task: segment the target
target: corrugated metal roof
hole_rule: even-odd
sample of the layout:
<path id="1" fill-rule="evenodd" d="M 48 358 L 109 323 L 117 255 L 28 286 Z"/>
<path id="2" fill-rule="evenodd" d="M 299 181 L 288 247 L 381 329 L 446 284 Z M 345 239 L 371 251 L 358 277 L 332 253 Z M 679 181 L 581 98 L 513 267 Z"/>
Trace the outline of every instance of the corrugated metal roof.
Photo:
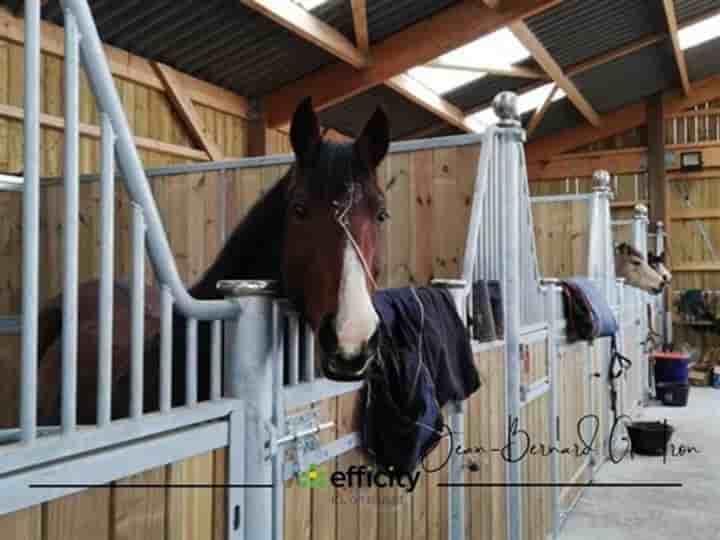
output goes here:
<path id="1" fill-rule="evenodd" d="M 487 76 L 480 79 L 473 81 L 450 92 L 444 96 L 446 100 L 457 106 L 463 110 L 468 110 L 491 100 L 499 93 L 504 90 L 515 91 L 531 83 L 531 80 L 524 78 L 518 78 L 502 76 Z"/>
<path id="2" fill-rule="evenodd" d="M 654 46 L 647 47 L 609 63 L 601 65 L 577 76 L 574 80 L 580 92 L 593 106 L 598 113 L 602 114 L 679 84 L 679 77 L 669 41 L 669 39 Z"/>
<path id="3" fill-rule="evenodd" d="M 528 19 L 527 24 L 554 58 L 561 66 L 566 67 L 599 55 L 654 33 L 665 31 L 666 27 L 662 3 L 658 1 L 638 0 L 565 0 L 554 8 Z"/>
<path id="4" fill-rule="evenodd" d="M 691 81 L 705 78 L 720 73 L 720 37 L 695 47 L 686 50 L 685 55 L 688 68 L 688 75 Z"/>
<path id="5" fill-rule="evenodd" d="M 585 122 L 582 116 L 572 104 L 566 98 L 551 104 L 541 122 L 537 128 L 533 133 L 531 140 L 559 131 L 563 129 L 570 128 Z M 523 118 L 523 125 L 527 125 L 527 121 L 533 113 L 527 113 Z"/>
<path id="6" fill-rule="evenodd" d="M 710 12 L 720 9 L 720 0 L 675 0 L 675 4 L 676 16 L 679 22 L 681 23 L 689 19 L 700 17 Z"/>
<path id="7" fill-rule="evenodd" d="M 384 39 L 390 35 L 398 32 L 408 26 L 428 17 L 457 2 L 459 0 L 367 0 L 367 15 L 370 41 L 373 43 Z M 350 5 L 350 0 L 345 0 L 346 4 Z"/>
<path id="8" fill-rule="evenodd" d="M 437 116 L 416 105 L 385 85 L 381 85 L 355 96 L 342 103 L 321 111 L 319 115 L 322 125 L 333 128 L 345 134 L 355 137 L 359 134 L 367 121 L 378 106 L 382 105 L 389 117 L 391 126 L 391 134 L 393 139 L 399 139 L 418 131 L 442 122 Z"/>

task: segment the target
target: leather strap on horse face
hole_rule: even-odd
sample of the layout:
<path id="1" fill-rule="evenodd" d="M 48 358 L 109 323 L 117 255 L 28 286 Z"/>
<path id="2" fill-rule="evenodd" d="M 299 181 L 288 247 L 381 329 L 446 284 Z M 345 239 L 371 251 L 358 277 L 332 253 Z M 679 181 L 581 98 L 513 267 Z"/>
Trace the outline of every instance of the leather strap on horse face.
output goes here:
<path id="1" fill-rule="evenodd" d="M 378 286 L 374 278 L 360 247 L 350 229 L 349 224 L 349 215 L 353 206 L 360 198 L 362 194 L 355 191 L 357 184 L 351 181 L 348 186 L 348 193 L 347 200 L 343 206 L 339 201 L 333 201 L 333 205 L 336 209 L 335 214 L 335 220 L 344 232 L 347 238 L 357 255 L 363 267 L 364 271 L 374 290 L 378 290 Z"/>
<path id="2" fill-rule="evenodd" d="M 610 388 L 610 403 L 614 418 L 616 422 L 618 417 L 617 406 L 617 397 L 616 380 L 623 376 L 632 365 L 632 361 L 628 358 L 618 352 L 617 347 L 616 338 L 614 335 L 611 339 L 611 356 L 609 364 L 608 380 Z"/>

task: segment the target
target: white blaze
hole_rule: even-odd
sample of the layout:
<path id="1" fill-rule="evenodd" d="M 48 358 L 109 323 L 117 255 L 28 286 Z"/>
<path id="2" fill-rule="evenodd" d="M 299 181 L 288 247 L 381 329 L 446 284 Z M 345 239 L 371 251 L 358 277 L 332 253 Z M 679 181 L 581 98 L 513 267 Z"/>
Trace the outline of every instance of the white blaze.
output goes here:
<path id="1" fill-rule="evenodd" d="M 379 319 L 371 300 L 367 285 L 367 281 L 364 268 L 352 245 L 348 242 L 345 249 L 342 274 L 340 282 L 338 313 L 335 322 L 335 327 L 340 353 L 346 356 L 351 356 L 360 352 L 364 344 L 372 337 L 379 323 Z"/>

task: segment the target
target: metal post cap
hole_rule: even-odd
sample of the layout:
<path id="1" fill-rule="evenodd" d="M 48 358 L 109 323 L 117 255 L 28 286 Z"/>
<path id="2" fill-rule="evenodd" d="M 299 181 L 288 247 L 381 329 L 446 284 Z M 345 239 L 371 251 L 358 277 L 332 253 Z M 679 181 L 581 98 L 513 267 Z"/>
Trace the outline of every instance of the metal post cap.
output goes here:
<path id="1" fill-rule="evenodd" d="M 637 204 L 634 208 L 634 216 L 639 218 L 643 217 L 647 217 L 648 213 L 648 210 L 646 206 L 642 204 Z"/>
<path id="2" fill-rule="evenodd" d="M 518 97 L 514 92 L 505 91 L 498 94 L 494 99 L 492 104 L 494 112 L 499 119 L 501 124 L 515 124 L 519 123 L 519 117 L 517 101 Z"/>
<path id="3" fill-rule="evenodd" d="M 600 190 L 604 191 L 609 189 L 611 177 L 608 171 L 604 170 L 596 170 L 593 174 L 593 189 L 600 191 Z"/>

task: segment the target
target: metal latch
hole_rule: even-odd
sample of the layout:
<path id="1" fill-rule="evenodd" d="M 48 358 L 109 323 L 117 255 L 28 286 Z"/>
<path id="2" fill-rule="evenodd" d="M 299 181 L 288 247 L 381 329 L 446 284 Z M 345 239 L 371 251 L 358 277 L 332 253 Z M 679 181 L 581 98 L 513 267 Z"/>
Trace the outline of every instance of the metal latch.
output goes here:
<path id="1" fill-rule="evenodd" d="M 312 463 L 306 463 L 306 456 L 320 447 L 320 432 L 334 427 L 335 423 L 331 421 L 325 422 L 321 421 L 319 410 L 315 409 L 286 417 L 286 423 L 285 435 L 279 437 L 273 441 L 273 455 L 281 450 L 285 452 L 285 462 L 294 464 L 294 470 L 296 474 L 306 469 Z"/>

